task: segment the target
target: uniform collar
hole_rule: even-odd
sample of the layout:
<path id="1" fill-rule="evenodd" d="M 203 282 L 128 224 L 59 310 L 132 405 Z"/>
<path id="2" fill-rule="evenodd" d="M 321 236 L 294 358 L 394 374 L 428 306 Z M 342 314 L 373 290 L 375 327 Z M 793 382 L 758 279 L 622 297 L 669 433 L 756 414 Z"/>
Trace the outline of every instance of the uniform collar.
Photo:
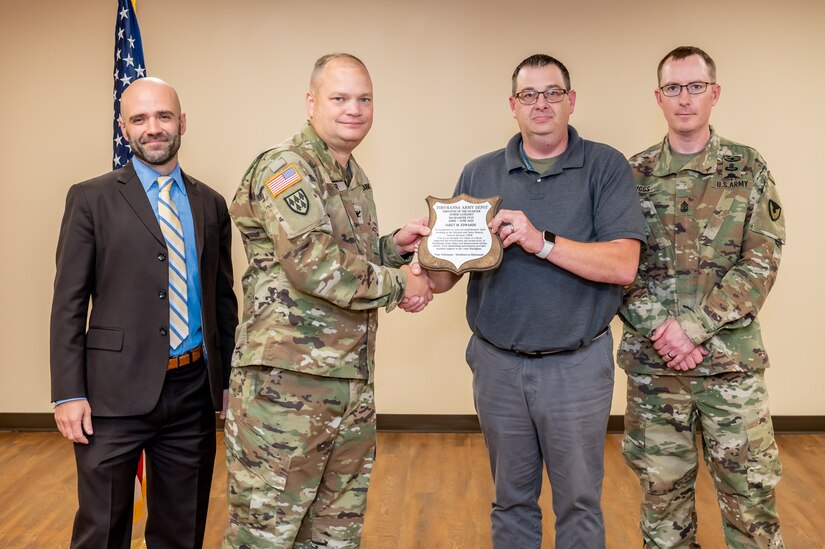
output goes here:
<path id="1" fill-rule="evenodd" d="M 334 157 L 329 149 L 328 145 L 319 137 L 309 121 L 307 121 L 303 127 L 300 133 L 303 142 L 310 146 L 321 164 L 324 171 L 329 174 L 333 181 L 337 180 L 342 181 L 348 181 L 352 178 L 347 172 L 347 168 L 340 165 Z M 350 156 L 349 164 L 350 166 L 350 171 L 355 172 L 356 163 L 354 157 Z"/>
<path id="2" fill-rule="evenodd" d="M 680 169 L 679 171 L 689 170 L 708 175 L 716 172 L 718 155 L 720 147 L 720 139 L 711 125 L 710 130 L 710 137 L 704 149 Z M 654 167 L 653 175 L 657 177 L 663 177 L 676 173 L 671 170 L 672 162 L 672 156 L 667 135 L 663 140 L 658 161 Z"/>

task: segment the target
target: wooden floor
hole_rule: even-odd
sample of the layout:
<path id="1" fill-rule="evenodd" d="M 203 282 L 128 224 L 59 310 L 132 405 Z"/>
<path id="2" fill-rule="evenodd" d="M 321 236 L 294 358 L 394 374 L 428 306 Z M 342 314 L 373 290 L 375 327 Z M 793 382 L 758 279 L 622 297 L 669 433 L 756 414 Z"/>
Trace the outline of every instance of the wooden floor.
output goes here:
<path id="1" fill-rule="evenodd" d="M 378 458 L 372 482 L 363 545 L 363 549 L 481 549 L 490 547 L 488 518 L 492 489 L 484 442 L 479 434 L 409 434 L 379 433 Z M 74 462 L 70 445 L 56 433 L 0 433 L 0 549 L 59 549 L 67 547 L 76 503 Z M 778 437 L 785 473 L 778 489 L 778 503 L 786 546 L 790 549 L 825 549 L 825 435 L 786 435 Z M 609 549 L 629 549 L 641 546 L 637 525 L 640 494 L 636 479 L 621 460 L 619 435 L 608 435 L 603 503 Z M 709 477 L 703 469 L 698 482 L 699 541 L 705 549 L 724 548 L 720 518 Z M 222 459 L 217 459 L 205 548 L 218 548 L 226 522 L 225 495 L 225 467 Z M 541 501 L 545 514 L 545 536 L 543 548 L 553 547 L 549 490 L 546 485 Z"/>

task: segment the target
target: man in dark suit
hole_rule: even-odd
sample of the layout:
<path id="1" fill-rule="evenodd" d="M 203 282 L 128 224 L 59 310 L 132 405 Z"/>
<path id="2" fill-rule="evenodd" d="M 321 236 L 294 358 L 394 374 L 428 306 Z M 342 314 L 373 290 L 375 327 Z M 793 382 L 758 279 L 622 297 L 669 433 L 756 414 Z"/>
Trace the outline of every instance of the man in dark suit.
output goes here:
<path id="1" fill-rule="evenodd" d="M 174 88 L 159 79 L 145 78 L 133 82 L 122 95 L 120 127 L 136 158 L 123 168 L 73 186 L 69 191 L 57 248 L 57 265 L 51 321 L 51 378 L 56 422 L 61 433 L 75 444 L 79 504 L 72 537 L 72 548 L 128 548 L 130 544 L 134 478 L 141 451 L 146 450 L 149 509 L 145 535 L 148 546 L 154 549 L 202 547 L 215 452 L 215 410 L 224 410 L 237 316 L 237 304 L 232 282 L 230 220 L 224 200 L 215 190 L 181 172 L 176 155 L 187 123 Z"/>

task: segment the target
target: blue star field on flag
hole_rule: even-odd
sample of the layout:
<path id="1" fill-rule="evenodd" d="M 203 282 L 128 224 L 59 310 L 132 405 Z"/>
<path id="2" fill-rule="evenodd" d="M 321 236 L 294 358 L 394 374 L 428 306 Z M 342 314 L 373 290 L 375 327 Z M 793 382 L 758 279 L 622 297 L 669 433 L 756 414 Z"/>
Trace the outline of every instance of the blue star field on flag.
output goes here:
<path id="1" fill-rule="evenodd" d="M 118 0 L 118 13 L 116 18 L 114 60 L 114 86 L 113 155 L 112 168 L 116 169 L 124 166 L 132 156 L 132 152 L 127 141 L 122 136 L 117 122 L 120 115 L 120 102 L 123 91 L 135 80 L 146 76 L 146 72 L 140 31 L 132 0 Z"/>

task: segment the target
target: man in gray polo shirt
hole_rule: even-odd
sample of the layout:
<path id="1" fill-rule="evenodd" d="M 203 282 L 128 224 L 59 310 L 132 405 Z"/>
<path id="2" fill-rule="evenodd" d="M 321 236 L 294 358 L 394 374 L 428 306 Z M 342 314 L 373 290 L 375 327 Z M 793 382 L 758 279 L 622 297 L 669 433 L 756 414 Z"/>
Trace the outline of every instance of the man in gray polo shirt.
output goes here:
<path id="1" fill-rule="evenodd" d="M 491 517 L 494 548 L 540 548 L 541 544 L 541 510 L 538 504 L 544 460 L 553 490 L 557 549 L 596 549 L 605 547 L 604 525 L 600 505 L 603 470 L 604 438 L 611 405 L 614 373 L 612 343 L 608 325 L 622 302 L 622 285 L 634 281 L 645 226 L 628 163 L 621 153 L 603 144 L 583 140 L 567 122 L 577 100 L 563 63 L 547 55 L 534 55 L 521 62 L 513 73 L 510 106 L 521 131 L 503 149 L 478 157 L 465 167 L 454 192 L 481 198 L 501 195 L 502 208 L 491 223 L 506 249 L 499 269 L 470 274 L 466 315 L 473 334 L 466 355 L 473 374 L 474 401 L 489 452 L 495 488 Z M 447 291 L 459 278 L 449 272 L 432 272 L 437 291 Z"/>

